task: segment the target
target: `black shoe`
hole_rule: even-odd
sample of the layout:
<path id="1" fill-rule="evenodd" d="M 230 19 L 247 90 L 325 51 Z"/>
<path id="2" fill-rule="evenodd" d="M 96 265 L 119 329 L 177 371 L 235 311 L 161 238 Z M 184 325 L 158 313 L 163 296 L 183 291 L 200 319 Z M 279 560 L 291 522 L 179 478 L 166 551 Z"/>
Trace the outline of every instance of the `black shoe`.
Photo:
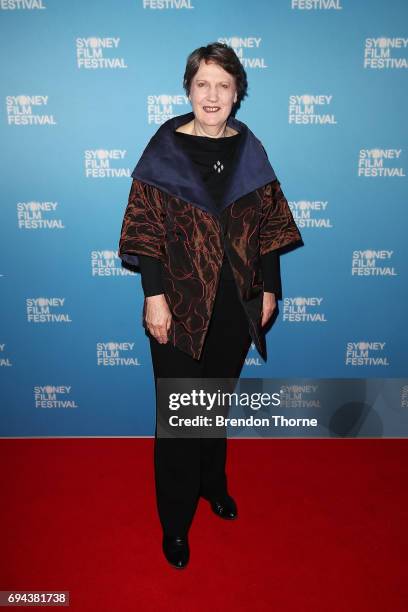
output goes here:
<path id="1" fill-rule="evenodd" d="M 218 516 L 224 519 L 232 520 L 237 518 L 238 513 L 237 506 L 233 498 L 229 496 L 221 499 L 215 499 L 210 501 L 211 507 L 214 513 Z"/>
<path id="2" fill-rule="evenodd" d="M 163 552 L 168 562 L 177 569 L 181 569 L 185 567 L 189 560 L 189 548 L 187 535 L 181 536 L 173 536 L 163 535 Z"/>

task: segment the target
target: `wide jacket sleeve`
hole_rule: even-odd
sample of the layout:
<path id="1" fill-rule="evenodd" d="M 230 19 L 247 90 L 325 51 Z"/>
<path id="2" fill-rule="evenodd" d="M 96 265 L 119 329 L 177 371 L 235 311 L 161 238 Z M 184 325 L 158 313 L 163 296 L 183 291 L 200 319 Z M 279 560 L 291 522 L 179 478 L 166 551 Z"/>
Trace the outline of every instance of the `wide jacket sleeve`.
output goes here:
<path id="1" fill-rule="evenodd" d="M 294 220 L 292 213 L 285 196 L 281 188 L 279 180 L 276 179 L 263 186 L 260 225 L 260 255 L 262 256 L 268 252 L 296 242 L 302 239 L 300 232 Z"/>
<path id="2" fill-rule="evenodd" d="M 127 205 L 122 224 L 119 243 L 118 254 L 123 261 L 139 266 L 138 254 L 149 256 L 161 260 L 164 254 L 164 239 L 165 235 L 164 222 L 165 213 L 162 193 L 155 187 L 134 178 L 131 186 Z"/>

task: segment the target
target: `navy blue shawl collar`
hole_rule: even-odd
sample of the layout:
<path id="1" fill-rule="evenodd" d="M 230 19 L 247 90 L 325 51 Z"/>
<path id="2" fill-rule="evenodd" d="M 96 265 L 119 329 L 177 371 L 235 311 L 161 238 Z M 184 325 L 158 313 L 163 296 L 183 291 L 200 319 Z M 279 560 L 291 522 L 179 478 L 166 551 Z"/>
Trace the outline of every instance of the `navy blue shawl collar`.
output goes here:
<path id="1" fill-rule="evenodd" d="M 193 119 L 194 113 L 190 112 L 172 118 L 163 123 L 150 140 L 132 173 L 132 177 L 154 186 L 218 217 L 223 210 L 239 198 L 277 178 L 261 142 L 244 123 L 230 115 L 227 121 L 227 125 L 241 133 L 241 137 L 236 154 L 235 162 L 220 207 L 216 205 L 207 189 L 198 171 L 183 148 L 176 142 L 175 129 Z"/>

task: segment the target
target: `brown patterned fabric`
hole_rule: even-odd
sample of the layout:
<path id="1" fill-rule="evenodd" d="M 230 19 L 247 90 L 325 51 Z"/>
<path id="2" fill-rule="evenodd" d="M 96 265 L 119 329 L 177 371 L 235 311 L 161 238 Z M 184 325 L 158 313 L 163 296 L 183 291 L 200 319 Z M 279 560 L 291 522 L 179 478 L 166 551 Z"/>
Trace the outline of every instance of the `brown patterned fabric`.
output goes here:
<path id="1" fill-rule="evenodd" d="M 261 314 L 263 298 L 262 272 L 260 264 L 260 255 L 301 240 L 301 235 L 277 179 L 238 199 L 222 211 L 219 218 L 196 206 L 137 179 L 133 179 L 122 225 L 118 252 L 119 256 L 144 254 L 161 259 L 163 266 L 163 279 L 166 297 L 172 316 L 169 338 L 172 344 L 196 359 L 200 358 L 212 312 L 222 263 L 224 246 L 229 257 L 242 305 L 247 313 L 250 334 L 262 358 L 266 360 L 266 344 L 261 325 Z M 145 298 L 141 323 L 146 327 L 144 318 L 146 306 Z"/>

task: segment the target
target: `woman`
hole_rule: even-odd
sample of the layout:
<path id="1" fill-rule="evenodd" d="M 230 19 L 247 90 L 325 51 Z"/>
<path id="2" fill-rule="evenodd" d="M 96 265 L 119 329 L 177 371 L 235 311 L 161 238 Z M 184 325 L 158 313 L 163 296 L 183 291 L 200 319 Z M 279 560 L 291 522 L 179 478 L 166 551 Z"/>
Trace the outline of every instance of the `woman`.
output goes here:
<path id="1" fill-rule="evenodd" d="M 277 249 L 300 240 L 301 236 L 262 144 L 244 123 L 234 118 L 233 113 L 247 94 L 246 73 L 234 50 L 225 44 L 213 43 L 194 51 L 188 56 L 183 84 L 192 106 L 192 112 L 167 120 L 150 140 L 132 174 L 133 180 L 121 230 L 119 254 L 123 261 L 140 266 L 144 298 L 142 323 L 149 338 L 156 389 L 158 378 L 238 378 L 252 340 L 262 357 L 266 360 L 265 327 L 276 307 L 276 300 L 281 294 Z M 162 547 L 166 558 L 175 568 L 185 568 L 189 559 L 188 531 L 200 496 L 208 500 L 214 513 L 224 519 L 237 519 L 237 504 L 228 491 L 225 469 L 226 457 L 226 438 L 183 438 L 171 439 L 158 436 L 156 426 L 154 454 L 157 507 L 163 531 Z"/>

